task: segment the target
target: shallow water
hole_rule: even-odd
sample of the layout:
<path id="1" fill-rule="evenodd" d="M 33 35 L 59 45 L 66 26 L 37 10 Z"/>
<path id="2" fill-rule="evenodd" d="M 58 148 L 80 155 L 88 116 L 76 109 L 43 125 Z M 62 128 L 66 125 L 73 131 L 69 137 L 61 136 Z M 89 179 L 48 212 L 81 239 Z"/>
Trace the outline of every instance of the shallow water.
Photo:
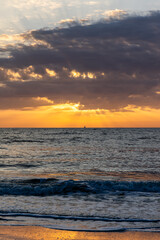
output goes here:
<path id="1" fill-rule="evenodd" d="M 0 225 L 37 225 L 59 229 L 84 230 L 107 231 L 125 230 L 160 231 L 160 129 L 84 129 L 0 129 Z"/>

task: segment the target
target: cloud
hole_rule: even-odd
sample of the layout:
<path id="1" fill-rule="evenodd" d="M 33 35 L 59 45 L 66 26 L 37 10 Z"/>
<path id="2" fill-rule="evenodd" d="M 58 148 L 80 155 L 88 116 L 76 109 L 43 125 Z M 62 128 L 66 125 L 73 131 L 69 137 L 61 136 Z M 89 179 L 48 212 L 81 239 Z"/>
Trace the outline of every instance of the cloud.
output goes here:
<path id="1" fill-rule="evenodd" d="M 44 1 L 38 0 L 34 1 L 36 0 L 25 0 L 21 1 L 17 0 L 12 0 L 12 2 L 9 0 L 7 0 L 6 4 L 9 6 L 11 6 L 17 9 L 22 9 L 26 11 L 36 10 L 38 8 L 39 10 L 40 8 L 42 12 L 48 10 L 46 11 L 50 10 L 48 9 L 53 10 L 62 6 L 61 3 L 56 2 L 58 1 L 49 0 L 45 1 L 45 0 Z"/>
<path id="2" fill-rule="evenodd" d="M 103 15 L 109 18 L 113 18 L 114 19 L 115 18 L 120 19 L 127 15 L 127 12 L 123 10 L 119 9 L 114 9 L 116 10 L 108 10 L 103 13 Z"/>
<path id="3" fill-rule="evenodd" d="M 85 3 L 87 5 L 97 5 L 99 3 L 95 1 L 90 1 Z"/>
<path id="4" fill-rule="evenodd" d="M 156 93 L 160 91 L 160 75 L 159 71 L 160 65 L 160 31 L 159 27 L 160 17 L 160 12 L 153 12 L 142 16 L 137 15 L 131 16 L 126 14 L 123 18 L 117 18 L 117 14 L 113 14 L 111 19 L 102 19 L 101 21 L 82 24 L 80 21 L 70 25 L 53 29 L 46 29 L 34 30 L 23 34 L 24 44 L 21 40 L 20 44 L 7 45 L 3 48 L 3 52 L 9 52 L 10 58 L 0 57 L 0 84 L 0 98 L 17 98 L 17 103 L 19 98 L 44 98 L 49 99 L 56 104 L 67 103 L 65 102 L 79 103 L 84 106 L 84 109 L 108 109 L 113 111 L 125 108 L 130 105 L 145 107 L 159 108 L 160 94 Z"/>

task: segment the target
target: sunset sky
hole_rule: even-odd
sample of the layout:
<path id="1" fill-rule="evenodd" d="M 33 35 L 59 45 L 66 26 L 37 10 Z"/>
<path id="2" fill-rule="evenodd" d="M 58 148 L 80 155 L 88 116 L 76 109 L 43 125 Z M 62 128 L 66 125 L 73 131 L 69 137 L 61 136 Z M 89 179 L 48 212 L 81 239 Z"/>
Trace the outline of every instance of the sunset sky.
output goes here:
<path id="1" fill-rule="evenodd" d="M 155 0 L 117 0 L 92 0 L 42 0 L 0 0 L 0 123 L 0 127 L 124 127 L 160 127 L 160 0 Z"/>

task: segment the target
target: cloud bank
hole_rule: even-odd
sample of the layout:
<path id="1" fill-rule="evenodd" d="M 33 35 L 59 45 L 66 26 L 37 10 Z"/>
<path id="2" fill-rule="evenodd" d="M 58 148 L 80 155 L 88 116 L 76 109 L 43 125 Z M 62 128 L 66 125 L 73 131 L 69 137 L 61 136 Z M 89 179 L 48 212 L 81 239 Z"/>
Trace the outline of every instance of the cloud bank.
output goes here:
<path id="1" fill-rule="evenodd" d="M 89 23 L 70 21 L 66 21 L 68 25 L 53 29 L 43 29 L 30 31 L 20 36 L 23 41 L 11 44 L 3 45 L 0 50 L 0 90 L 0 109 L 17 108 L 36 106 L 37 102 L 34 98 L 46 98 L 57 104 L 69 102 L 76 103 L 80 103 L 84 109 L 107 109 L 112 111 L 123 110 L 129 105 L 140 107 L 160 108 L 159 104 L 160 98 L 160 31 L 159 25 L 160 21 L 160 12 L 153 12 L 142 16 L 137 15 L 133 16 L 125 14 L 121 17 L 114 16 L 110 19 L 103 19 L 95 23 Z M 12 104 L 8 101 L 5 99 L 12 99 Z M 43 104 L 50 104 L 46 100 Z"/>

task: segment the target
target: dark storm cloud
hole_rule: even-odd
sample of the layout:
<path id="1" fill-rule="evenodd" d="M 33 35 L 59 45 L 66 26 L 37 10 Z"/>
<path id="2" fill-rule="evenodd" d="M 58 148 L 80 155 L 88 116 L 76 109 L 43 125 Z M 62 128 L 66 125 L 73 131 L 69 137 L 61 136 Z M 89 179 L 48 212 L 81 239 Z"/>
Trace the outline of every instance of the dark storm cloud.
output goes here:
<path id="1" fill-rule="evenodd" d="M 3 68 L 0 74 L 2 82 L 6 83 L 6 88 L 0 88 L 0 97 L 7 97 L 48 97 L 56 102 L 63 102 L 70 101 L 81 102 L 87 108 L 101 108 L 116 109 L 124 107 L 130 104 L 141 106 L 147 106 L 159 108 L 160 94 L 156 94 L 160 89 L 160 25 L 160 12 L 153 12 L 148 15 L 142 16 L 128 16 L 121 19 L 104 20 L 88 25 L 82 25 L 79 23 L 63 28 L 35 30 L 23 36 L 26 40 L 31 39 L 38 44 L 26 45 L 20 45 L 9 47 L 11 58 L 0 58 L 0 66 L 20 73 L 22 79 L 27 79 L 30 81 L 23 81 L 11 82 L 9 76 L 4 74 Z M 24 74 L 22 70 L 28 67 L 32 64 L 34 73 L 43 75 L 40 80 L 30 79 L 30 75 Z M 56 78 L 46 74 L 46 68 L 53 69 L 57 74 Z M 76 78 L 70 76 L 70 72 L 74 69 L 81 74 Z M 82 78 L 84 72 L 87 76 L 88 72 L 92 72 L 95 78 L 92 79 L 88 77 Z"/>

